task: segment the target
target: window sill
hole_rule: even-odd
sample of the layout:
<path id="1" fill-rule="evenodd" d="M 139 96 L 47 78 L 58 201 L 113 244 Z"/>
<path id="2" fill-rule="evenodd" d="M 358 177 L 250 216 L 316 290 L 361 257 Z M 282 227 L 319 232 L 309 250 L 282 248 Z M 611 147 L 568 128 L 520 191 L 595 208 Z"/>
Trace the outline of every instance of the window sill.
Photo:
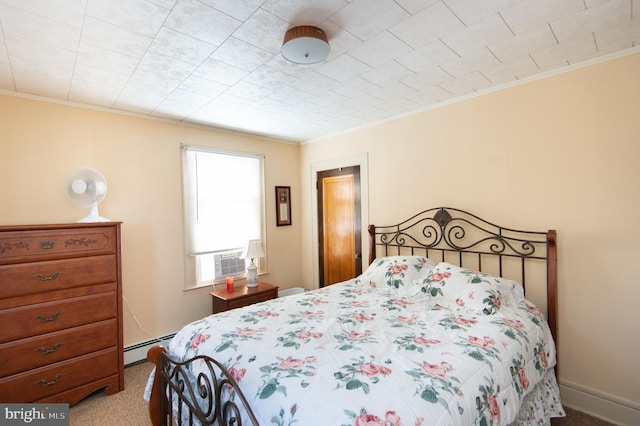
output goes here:
<path id="1" fill-rule="evenodd" d="M 212 283 L 208 283 L 194 286 L 190 287 L 186 287 L 182 290 L 188 291 L 204 289 L 217 290 L 225 288 L 225 280 L 217 280 Z M 234 277 L 234 284 L 237 286 L 242 286 L 246 285 L 246 275 L 243 275 Z M 257 276 L 261 277 L 270 273 L 266 271 L 264 272 L 259 272 Z"/>

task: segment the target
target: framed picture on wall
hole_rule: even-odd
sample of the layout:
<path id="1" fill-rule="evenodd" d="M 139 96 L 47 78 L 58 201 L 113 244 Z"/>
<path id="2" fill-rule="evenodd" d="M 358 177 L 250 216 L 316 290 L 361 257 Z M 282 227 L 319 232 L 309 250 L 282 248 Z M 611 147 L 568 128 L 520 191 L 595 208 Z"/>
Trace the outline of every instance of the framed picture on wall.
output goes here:
<path id="1" fill-rule="evenodd" d="M 290 186 L 275 186 L 276 204 L 276 214 L 277 226 L 282 226 L 291 225 L 291 201 Z"/>

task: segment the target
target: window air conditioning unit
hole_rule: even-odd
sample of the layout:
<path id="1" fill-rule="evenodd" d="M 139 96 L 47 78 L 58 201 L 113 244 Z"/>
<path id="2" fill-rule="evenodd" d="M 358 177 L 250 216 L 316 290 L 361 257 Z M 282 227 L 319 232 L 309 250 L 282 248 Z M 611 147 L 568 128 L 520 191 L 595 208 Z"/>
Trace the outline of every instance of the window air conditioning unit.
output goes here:
<path id="1" fill-rule="evenodd" d="M 245 260 L 241 258 L 242 250 L 236 250 L 238 251 L 233 251 L 214 254 L 214 260 L 215 280 L 217 281 L 223 279 L 228 276 L 236 276 L 244 274 L 245 270 Z"/>

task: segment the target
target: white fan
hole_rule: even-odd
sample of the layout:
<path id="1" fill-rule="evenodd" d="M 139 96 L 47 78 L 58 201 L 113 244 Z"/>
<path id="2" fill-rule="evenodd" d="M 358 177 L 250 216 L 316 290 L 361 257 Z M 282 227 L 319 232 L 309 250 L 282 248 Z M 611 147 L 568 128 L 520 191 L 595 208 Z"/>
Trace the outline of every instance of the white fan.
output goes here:
<path id="1" fill-rule="evenodd" d="M 78 207 L 91 208 L 88 216 L 75 220 L 79 223 L 103 222 L 107 222 L 110 220 L 98 215 L 98 205 L 105 197 L 107 190 L 107 183 L 105 177 L 96 169 L 89 167 L 77 167 L 67 174 L 65 181 L 65 191 L 67 196 L 72 203 Z"/>

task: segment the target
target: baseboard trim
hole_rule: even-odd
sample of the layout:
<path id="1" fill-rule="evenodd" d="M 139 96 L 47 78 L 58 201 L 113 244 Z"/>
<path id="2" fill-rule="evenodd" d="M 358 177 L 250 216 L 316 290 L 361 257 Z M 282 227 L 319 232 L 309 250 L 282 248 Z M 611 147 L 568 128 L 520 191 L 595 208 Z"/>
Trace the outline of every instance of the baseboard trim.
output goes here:
<path id="1" fill-rule="evenodd" d="M 559 386 L 563 405 L 572 408 L 617 425 L 624 426 L 634 426 L 640 424 L 640 404 L 600 391 L 566 380 L 559 380 Z"/>
<path id="2" fill-rule="evenodd" d="M 147 351 L 153 346 L 160 344 L 161 345 L 165 345 L 174 337 L 176 333 L 173 333 L 152 339 L 124 347 L 124 362 L 125 366 L 133 365 L 145 360 L 146 360 Z"/>

